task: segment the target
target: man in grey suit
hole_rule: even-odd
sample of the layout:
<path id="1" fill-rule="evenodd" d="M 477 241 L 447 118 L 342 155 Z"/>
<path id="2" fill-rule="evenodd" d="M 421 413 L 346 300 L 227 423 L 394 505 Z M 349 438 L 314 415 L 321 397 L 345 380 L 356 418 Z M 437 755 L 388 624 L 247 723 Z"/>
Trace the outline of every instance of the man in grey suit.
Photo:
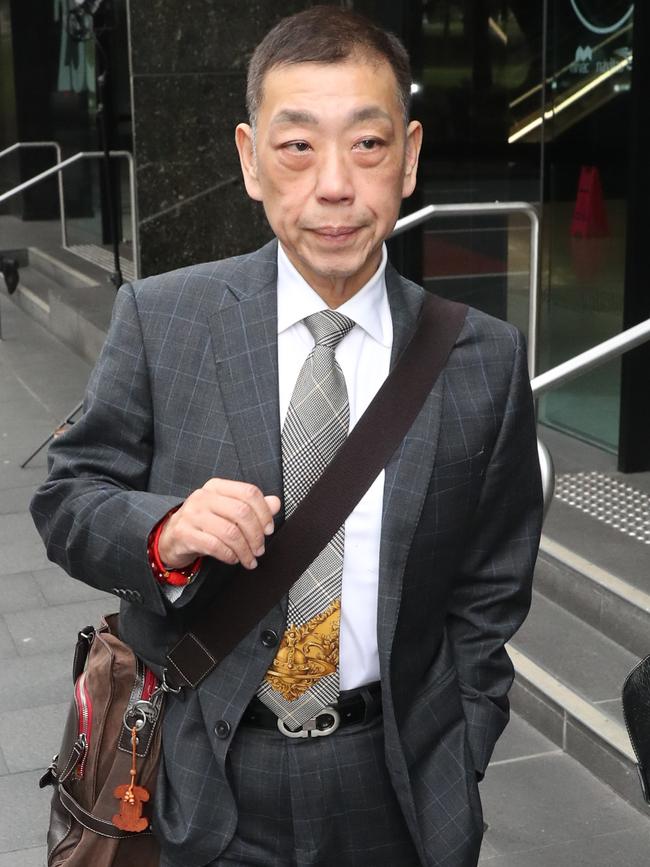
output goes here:
<path id="1" fill-rule="evenodd" d="M 292 493 L 318 463 L 294 461 L 295 453 L 321 441 L 308 425 L 327 407 L 326 431 L 354 425 L 414 332 L 425 293 L 387 264 L 384 242 L 396 222 L 401 200 L 414 190 L 422 128 L 407 116 L 411 74 L 400 42 L 350 11 L 318 6 L 283 21 L 261 42 L 250 65 L 247 96 L 251 123 L 237 126 L 236 141 L 248 194 L 262 202 L 277 239 L 254 253 L 141 280 L 120 290 L 106 343 L 89 383 L 83 417 L 50 448 L 51 475 L 34 496 L 32 512 L 52 558 L 79 580 L 121 596 L 120 634 L 157 673 L 167 650 L 195 613 L 243 568 L 255 569 L 268 537 L 289 509 Z M 533 410 L 522 337 L 509 325 L 471 309 L 447 365 L 400 447 L 327 549 L 327 563 L 312 564 L 309 590 L 297 601 L 303 577 L 197 688 L 167 702 L 154 825 L 166 867 L 213 865 L 417 865 L 471 867 L 478 859 L 483 827 L 478 785 L 508 716 L 508 693 L 513 673 L 504 646 L 526 616 L 541 521 L 541 499 Z M 302 616 L 325 585 L 331 586 L 326 610 Z M 324 684 L 335 696 L 318 704 Z"/>

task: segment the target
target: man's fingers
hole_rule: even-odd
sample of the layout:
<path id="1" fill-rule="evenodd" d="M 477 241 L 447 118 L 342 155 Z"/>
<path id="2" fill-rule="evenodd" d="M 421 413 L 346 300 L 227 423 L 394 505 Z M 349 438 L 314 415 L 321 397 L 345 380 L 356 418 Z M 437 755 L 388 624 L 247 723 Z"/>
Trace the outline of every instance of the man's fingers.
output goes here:
<path id="1" fill-rule="evenodd" d="M 201 527 L 193 527 L 188 530 L 184 541 L 202 556 L 208 556 L 225 563 L 232 565 L 240 563 L 246 568 L 251 569 L 257 565 L 257 560 L 237 526 L 226 520 L 210 516 Z"/>
<path id="2" fill-rule="evenodd" d="M 264 553 L 264 535 L 255 516 L 253 527 L 246 523 L 251 520 L 250 515 L 239 508 L 238 501 L 227 502 L 225 497 L 220 503 L 220 512 L 216 514 L 212 512 L 203 515 L 198 524 L 198 529 L 210 535 L 234 552 L 239 562 L 248 568 L 254 568 L 257 557 Z"/>
<path id="3" fill-rule="evenodd" d="M 246 568 L 253 569 L 257 564 L 257 558 L 263 554 L 265 549 L 265 536 L 269 531 L 268 525 L 262 528 L 259 519 L 259 514 L 250 503 L 233 497 L 223 496 L 215 492 L 209 497 L 209 513 L 203 517 L 196 541 L 207 549 L 205 553 L 223 562 L 233 564 L 239 562 Z M 280 509 L 281 503 L 279 497 L 270 495 L 263 498 L 270 515 L 276 514 Z M 271 517 L 270 524 L 270 533 L 275 528 Z"/>
<path id="4" fill-rule="evenodd" d="M 228 534 L 225 542 L 231 546 L 231 540 L 236 543 L 240 543 L 240 537 L 248 546 L 253 555 L 258 556 L 264 552 L 265 535 L 264 526 L 259 519 L 258 512 L 247 502 L 229 497 L 214 495 L 208 502 L 210 517 L 214 516 L 214 525 L 201 527 L 220 536 L 224 533 Z M 230 526 L 224 527 L 221 521 L 225 520 Z"/>
<path id="5" fill-rule="evenodd" d="M 275 515 L 280 510 L 281 502 L 280 498 L 274 495 L 265 495 L 264 498 L 272 514 Z"/>
<path id="6" fill-rule="evenodd" d="M 196 531 L 195 542 L 196 548 L 201 551 L 203 556 L 209 556 L 221 562 L 231 565 L 235 565 L 240 561 L 238 555 L 220 539 L 209 533 L 200 530 Z"/>
<path id="7" fill-rule="evenodd" d="M 256 515 L 263 532 L 268 535 L 274 531 L 273 516 L 279 509 L 279 499 L 275 497 L 265 497 L 256 485 L 237 481 L 221 479 L 211 479 L 204 485 L 204 489 L 215 493 L 219 495 L 240 501 L 252 509 Z M 275 504 L 276 500 L 278 508 L 274 510 L 269 506 L 269 499 Z"/>
<path id="8" fill-rule="evenodd" d="M 211 556 L 222 562 L 232 564 L 239 562 L 247 568 L 252 569 L 257 565 L 257 558 L 263 554 L 265 549 L 265 537 L 274 531 L 273 515 L 279 511 L 281 503 L 278 497 L 269 495 L 265 497 L 255 485 L 223 479 L 211 479 L 200 489 L 193 492 L 177 512 L 171 516 L 159 539 L 159 553 L 164 562 L 172 566 L 183 565 L 197 556 Z"/>
<path id="9" fill-rule="evenodd" d="M 280 498 L 274 495 L 266 495 L 264 498 L 272 515 L 276 515 L 280 510 L 281 506 L 281 502 Z M 266 535 L 272 534 L 274 530 L 274 525 L 272 520 L 265 526 L 264 531 Z"/>

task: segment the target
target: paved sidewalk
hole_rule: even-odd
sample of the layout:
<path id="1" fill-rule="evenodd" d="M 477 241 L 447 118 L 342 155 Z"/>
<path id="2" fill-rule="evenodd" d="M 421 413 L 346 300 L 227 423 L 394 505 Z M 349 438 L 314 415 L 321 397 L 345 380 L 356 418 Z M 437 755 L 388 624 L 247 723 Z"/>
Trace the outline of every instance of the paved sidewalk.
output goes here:
<path id="1" fill-rule="evenodd" d="M 74 581 L 48 562 L 27 510 L 32 490 L 47 475 L 44 451 L 24 471 L 18 466 L 81 398 L 90 367 L 0 294 L 3 335 L 0 352 L 0 867 L 44 867 L 49 791 L 39 791 L 36 781 L 58 747 L 71 692 L 70 668 L 74 638 L 79 628 L 98 619 L 99 614 L 115 609 L 116 600 Z M 650 844 L 650 820 L 622 800 L 530 727 L 515 717 L 498 747 L 482 788 L 488 828 L 480 867 L 648 867 Z"/>
<path id="2" fill-rule="evenodd" d="M 48 561 L 27 509 L 33 488 L 46 477 L 46 456 L 43 450 L 24 470 L 19 466 L 81 398 L 91 368 L 16 307 L 3 293 L 0 302 L 3 338 L 0 349 L 0 867 L 41 867 L 45 862 L 45 838 L 50 792 L 37 789 L 38 777 L 58 748 L 71 692 L 71 653 L 77 630 L 116 604 L 105 595 L 69 578 Z"/>

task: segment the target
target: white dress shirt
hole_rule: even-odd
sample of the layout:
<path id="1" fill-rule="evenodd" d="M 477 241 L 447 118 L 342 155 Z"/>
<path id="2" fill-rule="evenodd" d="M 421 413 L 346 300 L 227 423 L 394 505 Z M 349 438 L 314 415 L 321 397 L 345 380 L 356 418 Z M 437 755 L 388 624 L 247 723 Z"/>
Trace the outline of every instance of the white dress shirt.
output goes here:
<path id="1" fill-rule="evenodd" d="M 377 638 L 378 576 L 384 481 L 383 470 L 346 520 L 342 586 L 339 664 L 341 690 L 351 690 L 380 679 Z M 385 284 L 386 248 L 384 244 L 381 262 L 375 274 L 352 298 L 336 309 L 358 324 L 338 343 L 335 355 L 345 377 L 350 409 L 350 430 L 355 425 L 388 375 L 393 337 L 392 322 Z M 278 268 L 277 291 L 279 396 L 280 420 L 283 424 L 300 369 L 314 345 L 314 339 L 302 320 L 311 314 L 328 308 L 326 304 L 297 271 L 278 243 Z M 163 585 L 163 592 L 172 603 L 182 595 L 183 587 Z"/>
<path id="2" fill-rule="evenodd" d="M 377 631 L 378 577 L 384 478 L 383 470 L 346 520 L 341 607 L 340 653 L 340 690 L 349 690 L 379 679 Z M 334 354 L 346 380 L 350 410 L 350 430 L 355 425 L 388 375 L 393 336 L 392 323 L 385 284 L 386 248 L 384 244 L 379 268 L 367 283 L 349 300 L 336 309 L 358 324 L 338 344 Z M 315 342 L 302 319 L 327 307 L 326 303 L 306 282 L 289 260 L 282 247 L 278 243 L 278 277 L 277 284 L 279 397 L 280 419 L 283 424 L 299 371 Z"/>

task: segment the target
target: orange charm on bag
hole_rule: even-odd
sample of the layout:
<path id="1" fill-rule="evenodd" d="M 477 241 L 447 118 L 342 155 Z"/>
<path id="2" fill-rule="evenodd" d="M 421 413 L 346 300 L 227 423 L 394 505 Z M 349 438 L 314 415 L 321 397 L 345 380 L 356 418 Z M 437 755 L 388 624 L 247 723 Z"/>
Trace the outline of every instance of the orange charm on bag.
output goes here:
<path id="1" fill-rule="evenodd" d="M 115 826 L 124 831 L 139 832 L 143 831 L 147 828 L 149 823 L 147 818 L 142 816 L 142 805 L 151 798 L 146 788 L 135 785 L 136 769 L 137 728 L 134 726 L 131 731 L 132 753 L 132 764 L 130 772 L 131 782 L 117 787 L 114 791 L 114 796 L 120 800 L 120 812 L 112 817 L 112 821 Z"/>

